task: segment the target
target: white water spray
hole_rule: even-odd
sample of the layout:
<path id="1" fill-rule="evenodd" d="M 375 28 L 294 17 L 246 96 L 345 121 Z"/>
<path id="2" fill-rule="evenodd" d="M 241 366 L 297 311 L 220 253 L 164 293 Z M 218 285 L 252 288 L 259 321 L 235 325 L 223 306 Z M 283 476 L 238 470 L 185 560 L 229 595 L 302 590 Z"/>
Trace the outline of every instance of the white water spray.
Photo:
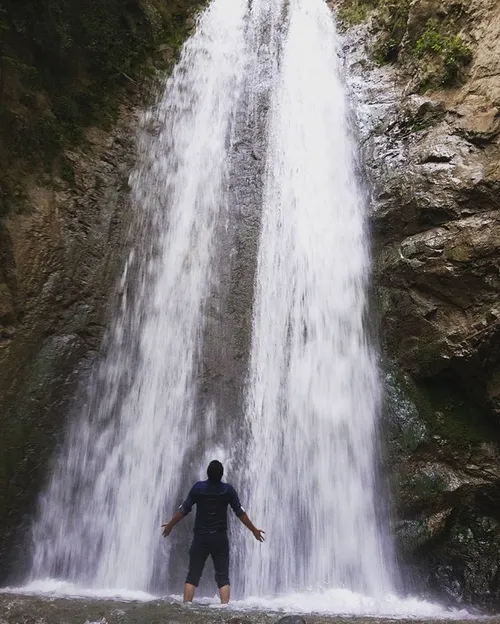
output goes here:
<path id="1" fill-rule="evenodd" d="M 264 549 L 244 542 L 246 595 L 267 595 L 311 588 L 344 587 L 377 596 L 392 588 L 376 520 L 374 496 L 375 422 L 380 403 L 375 357 L 367 342 L 364 318 L 366 311 L 366 286 L 369 262 L 364 200 L 356 182 L 353 146 L 350 140 L 344 88 L 340 81 L 335 29 L 331 13 L 323 0 L 289 0 L 288 27 L 283 44 L 279 78 L 272 102 L 269 124 L 270 133 L 257 284 L 247 417 L 251 443 L 245 469 L 250 471 L 246 493 L 248 507 L 260 524 L 267 528 L 268 542 Z"/>
<path id="2" fill-rule="evenodd" d="M 192 448 L 203 429 L 195 420 L 194 402 L 196 387 L 197 359 L 202 334 L 204 302 L 210 287 L 215 225 L 225 205 L 228 154 L 232 125 L 239 96 L 244 56 L 244 0 L 215 0 L 201 17 L 196 33 L 184 49 L 180 63 L 167 83 L 158 105 L 146 115 L 145 123 L 152 134 L 144 130 L 139 146 L 139 163 L 131 179 L 136 210 L 145 211 L 149 240 L 140 240 L 131 262 L 139 265 L 139 276 L 127 286 L 135 292 L 132 303 L 123 296 L 121 316 L 114 322 L 109 353 L 91 390 L 90 404 L 82 419 L 72 427 L 64 453 L 58 461 L 48 490 L 42 498 L 40 518 L 35 527 L 33 576 L 59 576 L 100 587 L 117 587 L 145 590 L 150 587 L 160 539 L 160 526 L 166 506 L 171 513 L 177 494 L 185 454 Z"/>

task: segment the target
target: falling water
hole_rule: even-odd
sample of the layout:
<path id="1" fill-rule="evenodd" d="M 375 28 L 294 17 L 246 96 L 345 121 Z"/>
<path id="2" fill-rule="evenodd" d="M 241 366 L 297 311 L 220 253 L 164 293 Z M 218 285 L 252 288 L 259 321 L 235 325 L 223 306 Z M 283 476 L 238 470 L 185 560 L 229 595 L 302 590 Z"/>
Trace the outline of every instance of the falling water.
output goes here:
<path id="1" fill-rule="evenodd" d="M 272 99 L 256 295 L 247 413 L 246 417 L 251 439 L 246 465 L 249 472 L 246 495 L 249 511 L 267 529 L 268 545 L 264 549 L 245 542 L 245 589 L 249 595 L 267 595 L 311 588 L 344 587 L 374 595 L 388 592 L 390 583 L 376 521 L 374 499 L 374 441 L 379 398 L 376 362 L 365 331 L 367 273 L 369 269 L 368 241 L 365 229 L 365 204 L 357 183 L 344 89 L 339 76 L 338 39 L 331 14 L 323 0 L 290 0 L 278 79 Z"/>
<path id="2" fill-rule="evenodd" d="M 262 219 L 255 300 L 245 417 L 228 429 L 234 437 L 221 452 L 240 473 L 232 473 L 253 518 L 267 530 L 268 543 L 262 548 L 240 532 L 236 554 L 238 582 L 247 595 L 267 595 L 311 588 L 344 587 L 374 596 L 391 589 L 375 516 L 374 439 L 379 402 L 376 363 L 365 332 L 366 286 L 369 263 L 363 198 L 357 184 L 344 90 L 339 76 L 338 39 L 331 13 L 323 0 L 214 0 L 203 15 L 157 105 L 144 116 L 137 166 L 131 178 L 132 194 L 143 228 L 127 265 L 121 285 L 121 306 L 111 328 L 105 356 L 91 384 L 86 410 L 73 423 L 46 492 L 42 495 L 34 535 L 33 578 L 53 576 L 101 588 L 154 589 L 161 517 L 180 496 L 179 485 L 194 454 L 208 455 L 207 438 L 214 439 L 214 413 L 196 409 L 203 335 L 207 332 L 206 307 L 213 283 L 222 222 L 239 207 L 230 205 L 230 198 L 247 196 L 233 187 L 241 184 L 255 192 L 252 201 Z M 263 178 L 256 166 L 234 170 L 244 159 L 265 163 Z M 232 447 L 245 454 L 231 457 Z"/>
<path id="3" fill-rule="evenodd" d="M 244 56 L 243 21 L 245 6 L 243 0 L 215 0 L 199 21 L 197 32 L 185 47 L 179 65 L 167 83 L 157 106 L 146 114 L 139 150 L 139 161 L 131 180 L 133 198 L 138 210 L 145 213 L 146 230 L 128 263 L 139 268 L 134 280 L 125 274 L 121 313 L 113 326 L 109 352 L 90 391 L 90 400 L 85 414 L 72 428 L 64 453 L 58 460 L 49 488 L 41 500 L 40 518 L 35 526 L 33 576 L 57 576 L 101 587 L 150 589 L 159 543 L 159 527 L 167 502 L 175 501 L 185 453 L 196 444 L 197 434 L 204 431 L 204 424 L 195 422 L 194 400 L 198 352 L 203 325 L 203 307 L 210 285 L 214 235 L 219 214 L 225 209 L 226 166 L 233 118 L 239 95 Z M 134 296 L 130 302 L 125 294 L 132 289 Z"/>

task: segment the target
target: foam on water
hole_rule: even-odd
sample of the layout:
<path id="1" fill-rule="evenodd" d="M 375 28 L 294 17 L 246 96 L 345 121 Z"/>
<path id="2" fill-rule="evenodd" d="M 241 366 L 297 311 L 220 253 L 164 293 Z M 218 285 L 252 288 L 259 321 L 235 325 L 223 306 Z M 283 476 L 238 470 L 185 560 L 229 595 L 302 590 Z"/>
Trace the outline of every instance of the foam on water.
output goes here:
<path id="1" fill-rule="evenodd" d="M 346 589 L 330 589 L 322 592 L 313 591 L 302 593 L 286 594 L 281 596 L 265 598 L 255 597 L 232 603 L 233 608 L 244 610 L 248 609 L 266 611 L 281 611 L 300 614 L 315 613 L 329 615 L 364 616 L 400 618 L 458 619 L 473 618 L 467 611 L 454 609 L 448 610 L 438 605 L 414 597 L 403 599 L 393 594 L 375 598 L 356 593 Z"/>
<path id="2" fill-rule="evenodd" d="M 228 605 L 221 605 L 217 597 L 203 597 L 195 600 L 194 605 L 203 605 L 213 609 L 226 608 L 236 611 L 282 612 L 288 614 L 300 614 L 315 613 L 325 615 L 358 616 L 410 619 L 452 620 L 479 619 L 465 610 L 445 609 L 439 605 L 416 598 L 401 598 L 391 593 L 377 599 L 359 594 L 345 589 L 331 589 L 320 592 L 314 591 L 289 594 L 272 597 L 249 597 L 243 600 L 234 600 Z M 144 592 L 121 589 L 104 589 L 88 588 L 67 582 L 47 579 L 42 581 L 35 581 L 23 587 L 14 587 L 2 589 L 0 593 L 57 598 L 82 598 L 100 600 L 149 602 L 161 599 L 171 602 L 182 603 L 181 595 L 157 596 Z"/>
<path id="3" fill-rule="evenodd" d="M 158 597 L 143 591 L 135 591 L 126 589 L 110 588 L 103 589 L 86 587 L 75 583 L 53 579 L 45 579 L 33 581 L 21 587 L 7 587 L 0 590 L 0 593 L 9 593 L 18 595 L 37 596 L 59 598 L 87 598 L 99 600 L 114 600 L 146 602 L 159 599 Z"/>

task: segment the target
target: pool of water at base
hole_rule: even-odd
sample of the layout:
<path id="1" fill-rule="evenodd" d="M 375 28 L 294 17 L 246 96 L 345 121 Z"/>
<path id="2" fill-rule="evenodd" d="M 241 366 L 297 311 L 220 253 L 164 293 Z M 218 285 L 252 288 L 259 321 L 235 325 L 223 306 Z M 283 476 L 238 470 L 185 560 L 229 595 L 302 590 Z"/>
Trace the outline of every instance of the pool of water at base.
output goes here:
<path id="1" fill-rule="evenodd" d="M 376 598 L 360 595 L 345 589 L 332 589 L 321 591 L 314 591 L 271 597 L 251 597 L 241 600 L 234 600 L 227 606 L 221 606 L 216 596 L 197 598 L 192 605 L 183 605 L 181 596 L 175 595 L 160 597 L 137 591 L 86 588 L 60 581 L 48 580 L 31 583 L 22 587 L 10 587 L 0 590 L 0 624 L 179 624 L 272 624 L 285 615 L 302 615 L 307 624 L 333 624 L 342 622 L 352 624 L 371 624 L 410 621 L 414 624 L 446 621 L 455 623 L 476 620 L 500 623 L 500 618 L 478 616 L 464 609 L 450 609 L 415 597 L 403 598 L 393 595 Z"/>

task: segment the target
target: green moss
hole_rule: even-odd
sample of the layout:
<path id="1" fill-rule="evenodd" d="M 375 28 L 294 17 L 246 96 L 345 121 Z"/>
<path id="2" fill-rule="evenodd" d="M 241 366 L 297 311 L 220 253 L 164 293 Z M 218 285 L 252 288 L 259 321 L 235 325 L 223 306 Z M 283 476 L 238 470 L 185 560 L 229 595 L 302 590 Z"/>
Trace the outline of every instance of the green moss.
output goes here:
<path id="1" fill-rule="evenodd" d="M 419 412 L 407 388 L 407 381 L 396 368 L 386 363 L 383 411 L 384 411 L 384 420 L 389 426 L 387 439 L 389 443 L 390 463 L 398 456 L 412 454 L 421 446 L 427 443 L 429 436 L 428 428 L 420 416 Z"/>
<path id="2" fill-rule="evenodd" d="M 401 441 L 405 449 L 410 452 L 414 452 L 426 438 L 427 434 L 425 426 L 420 421 L 410 420 L 401 430 Z"/>
<path id="3" fill-rule="evenodd" d="M 419 548 L 425 545 L 431 537 L 431 533 L 427 524 L 424 519 L 419 518 L 417 519 L 405 520 L 401 522 L 396 526 L 395 537 L 399 553 L 412 553 Z"/>
<path id="4" fill-rule="evenodd" d="M 435 19 L 431 18 L 427 22 L 424 30 L 416 42 L 414 52 L 419 59 L 429 56 L 434 57 L 438 62 L 433 75 L 427 75 L 421 82 L 421 87 L 436 85 L 450 86 L 456 84 L 464 67 L 472 61 L 472 53 L 459 34 L 447 34 L 442 32 L 443 26 L 439 26 Z"/>
<path id="5" fill-rule="evenodd" d="M 393 494 L 406 513 L 414 514 L 414 513 L 435 507 L 441 501 L 446 490 L 446 485 L 438 475 L 430 475 L 421 471 L 418 466 L 411 465 L 410 471 L 406 472 L 402 471 L 395 471 L 395 477 L 391 482 Z"/>
<path id="6" fill-rule="evenodd" d="M 410 0 L 342 0 L 338 13 L 341 22 L 349 26 L 365 21 L 369 14 L 373 14 L 373 23 L 377 36 L 372 50 L 373 58 L 380 64 L 398 62 L 402 56 L 404 62 L 408 62 L 412 55 L 418 59 L 418 69 L 420 89 L 424 90 L 432 86 L 452 86 L 460 81 L 464 69 L 472 58 L 472 51 L 457 32 L 456 22 L 461 18 L 455 11 L 451 10 L 445 20 L 439 24 L 434 18 L 429 19 L 413 41 L 408 41 L 408 23 L 410 8 Z"/>
<path id="7" fill-rule="evenodd" d="M 375 59 L 380 63 L 389 62 L 396 60 L 401 42 L 405 33 L 410 1 L 408 0 L 343 0 L 338 11 L 338 17 L 344 25 L 350 26 L 358 24 L 366 20 L 370 14 L 374 14 L 376 27 L 378 34 L 377 40 L 373 50 Z"/>
<path id="8" fill-rule="evenodd" d="M 195 6 L 203 5 L 203 0 L 117 0 L 41 0 L 36 3 L 25 0 L 0 0 L 0 85 L 2 92 L 0 103 L 0 170 L 16 170 L 19 162 L 28 163 L 31 171 L 35 163 L 42 163 L 49 169 L 64 147 L 82 142 L 85 127 L 91 124 L 108 127 L 116 117 L 122 91 L 131 85 L 137 90 L 145 60 L 153 54 L 160 42 L 169 42 L 176 57 L 189 29 L 185 20 Z"/>
<path id="9" fill-rule="evenodd" d="M 75 172 L 72 162 L 67 158 L 62 158 L 60 164 L 59 162 L 59 166 L 60 174 L 61 178 L 73 187 L 76 185 Z"/>
<path id="10" fill-rule="evenodd" d="M 438 494 L 442 493 L 445 489 L 445 486 L 439 477 L 435 475 L 431 476 L 423 473 L 418 473 L 411 476 L 406 485 L 406 488 L 411 491 L 418 499 L 427 500 L 434 498 Z"/>
<path id="11" fill-rule="evenodd" d="M 431 332 L 427 335 L 420 337 L 415 344 L 414 352 L 414 356 L 418 361 L 420 369 L 430 373 L 434 365 L 442 359 L 443 351 L 443 345 L 442 341 L 438 335 L 434 335 L 431 328 Z"/>
<path id="12" fill-rule="evenodd" d="M 374 8 L 374 3 L 369 0 L 357 0 L 353 2 L 345 2 L 340 8 L 338 12 L 338 17 L 342 23 L 348 26 L 353 26 L 361 23 L 365 21 L 373 8 Z"/>
<path id="13" fill-rule="evenodd" d="M 390 377 L 389 392 L 392 396 L 392 402 L 397 401 L 397 406 L 393 407 L 392 411 L 404 412 L 402 416 L 396 421 L 398 437 L 408 450 L 414 450 L 421 444 L 430 442 L 435 435 L 448 444 L 457 452 L 467 452 L 485 442 L 497 441 L 498 431 L 485 412 L 462 394 L 458 381 L 444 376 L 415 381 L 407 375 L 399 375 Z M 419 423 L 423 424 L 423 429 L 418 428 Z M 391 388 L 396 388 L 396 394 Z"/>
<path id="14" fill-rule="evenodd" d="M 25 194 L 22 186 L 19 182 L 19 177 L 18 173 L 9 169 L 0 169 L 0 218 L 5 216 L 12 211 L 18 210 L 20 206 L 24 203 L 25 198 Z"/>
<path id="15" fill-rule="evenodd" d="M 18 157 L 30 163 L 38 163 L 42 152 L 46 157 L 45 162 L 52 159 L 60 150 L 63 140 L 60 127 L 53 114 L 42 114 L 30 119 L 19 113 L 15 113 L 0 109 L 0 126 L 3 130 L 2 137 L 9 149 L 10 156 Z"/>

